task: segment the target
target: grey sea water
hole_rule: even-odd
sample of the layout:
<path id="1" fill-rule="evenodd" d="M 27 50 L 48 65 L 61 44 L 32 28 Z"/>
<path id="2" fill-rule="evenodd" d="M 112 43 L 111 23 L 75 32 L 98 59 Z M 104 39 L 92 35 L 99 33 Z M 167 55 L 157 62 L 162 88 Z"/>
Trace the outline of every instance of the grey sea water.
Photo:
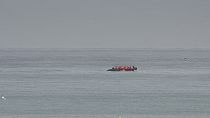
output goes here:
<path id="1" fill-rule="evenodd" d="M 132 49 L 128 50 L 124 49 L 0 49 L 0 94 L 7 99 L 0 99 L 0 117 L 3 118 L 120 118 L 199 118 L 210 118 L 210 50 L 193 49 L 183 50 L 184 49 L 168 50 L 138 49 Z M 125 65 L 136 65 L 139 69 L 134 72 L 111 72 L 105 71 L 115 65 Z"/>

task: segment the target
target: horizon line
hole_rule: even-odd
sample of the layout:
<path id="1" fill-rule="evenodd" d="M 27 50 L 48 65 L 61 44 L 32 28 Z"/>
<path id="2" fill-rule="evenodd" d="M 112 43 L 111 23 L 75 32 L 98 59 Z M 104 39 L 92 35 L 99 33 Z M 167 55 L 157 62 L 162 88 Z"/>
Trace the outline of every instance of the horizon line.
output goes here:
<path id="1" fill-rule="evenodd" d="M 0 48 L 0 50 L 5 50 L 9 49 L 8 50 L 12 49 L 16 50 L 14 49 L 18 50 L 27 49 L 32 49 L 36 50 L 37 48 L 37 50 L 41 49 L 46 50 L 54 49 L 63 50 L 77 50 L 81 49 L 82 51 L 82 49 L 93 50 L 101 50 L 99 49 L 104 50 L 102 49 L 107 50 L 115 49 L 118 50 L 122 49 L 125 50 L 123 49 L 132 50 L 210 50 L 210 48 L 115 48 L 117 47 L 113 48 L 92 48 L 88 47 L 78 48 L 75 47 L 71 48 L 62 48 L 58 47 L 60 48 L 52 47 L 45 48 L 37 47 L 28 47 L 20 48 L 10 47 L 8 48 Z"/>

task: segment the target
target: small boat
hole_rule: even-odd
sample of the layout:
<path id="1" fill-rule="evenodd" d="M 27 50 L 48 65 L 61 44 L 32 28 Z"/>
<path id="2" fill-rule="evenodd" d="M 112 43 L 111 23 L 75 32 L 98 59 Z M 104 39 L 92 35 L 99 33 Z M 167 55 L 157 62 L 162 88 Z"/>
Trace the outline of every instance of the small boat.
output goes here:
<path id="1" fill-rule="evenodd" d="M 112 67 L 113 68 L 106 70 L 109 71 L 133 71 L 137 70 L 137 67 L 133 66 L 116 66 Z"/>

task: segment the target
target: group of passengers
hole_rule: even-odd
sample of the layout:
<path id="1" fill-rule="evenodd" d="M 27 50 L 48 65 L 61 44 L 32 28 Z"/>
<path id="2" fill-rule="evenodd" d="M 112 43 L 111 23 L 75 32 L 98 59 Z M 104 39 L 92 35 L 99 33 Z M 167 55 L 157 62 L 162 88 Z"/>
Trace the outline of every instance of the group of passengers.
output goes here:
<path id="1" fill-rule="evenodd" d="M 135 70 L 136 67 L 132 66 L 115 66 L 113 67 L 112 68 L 112 69 L 119 70 Z"/>

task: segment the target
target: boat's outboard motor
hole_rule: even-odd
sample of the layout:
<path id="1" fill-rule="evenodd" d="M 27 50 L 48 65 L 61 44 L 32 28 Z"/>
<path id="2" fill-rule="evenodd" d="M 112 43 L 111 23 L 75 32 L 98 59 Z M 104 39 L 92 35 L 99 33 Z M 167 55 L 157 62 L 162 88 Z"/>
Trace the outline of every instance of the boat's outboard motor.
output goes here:
<path id="1" fill-rule="evenodd" d="M 136 70 L 137 70 L 137 67 L 133 66 L 133 69 Z"/>

